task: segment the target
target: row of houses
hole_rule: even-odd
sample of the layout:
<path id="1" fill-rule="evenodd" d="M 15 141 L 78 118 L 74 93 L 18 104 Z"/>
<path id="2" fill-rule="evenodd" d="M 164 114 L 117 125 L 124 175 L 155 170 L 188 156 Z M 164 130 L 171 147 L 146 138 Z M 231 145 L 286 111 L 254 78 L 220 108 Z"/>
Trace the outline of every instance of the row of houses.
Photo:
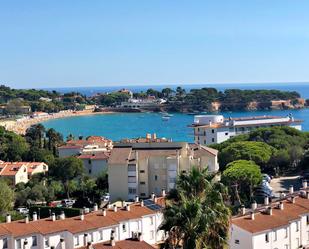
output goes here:
<path id="1" fill-rule="evenodd" d="M 42 173 L 46 173 L 48 170 L 48 165 L 43 162 L 6 162 L 0 161 L 0 178 L 5 179 L 10 185 L 14 186 L 19 183 L 27 183 L 31 177 L 35 174 Z"/>
<path id="2" fill-rule="evenodd" d="M 57 217 L 53 212 L 50 217 L 45 219 L 40 219 L 35 212 L 30 219 L 27 215 L 24 220 L 16 221 L 11 221 L 10 215 L 7 216 L 5 223 L 0 224 L 0 248 L 5 249 L 37 249 L 41 248 L 60 249 L 71 249 L 76 248 L 80 249 L 101 248 L 138 249 L 136 248 L 147 249 L 154 248 L 152 245 L 158 244 L 165 239 L 165 233 L 158 229 L 162 221 L 162 215 L 161 210 L 163 201 L 159 197 L 155 200 L 139 201 L 138 199 L 133 203 L 128 203 L 122 202 L 121 206 L 114 205 L 110 205 L 106 208 L 99 210 L 96 204 L 91 211 L 86 209 L 79 217 L 66 218 L 63 212 Z"/>

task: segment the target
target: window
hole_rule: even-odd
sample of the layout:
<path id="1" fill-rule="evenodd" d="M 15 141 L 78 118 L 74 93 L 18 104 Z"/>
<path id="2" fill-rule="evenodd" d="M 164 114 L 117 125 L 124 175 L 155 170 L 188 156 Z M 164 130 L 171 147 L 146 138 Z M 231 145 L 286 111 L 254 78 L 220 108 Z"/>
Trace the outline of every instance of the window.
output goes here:
<path id="1" fill-rule="evenodd" d="M 187 173 L 186 170 L 182 170 L 182 174 L 186 174 Z"/>
<path id="2" fill-rule="evenodd" d="M 274 231 L 273 234 L 273 240 L 276 241 L 277 241 L 277 231 Z"/>
<path id="3" fill-rule="evenodd" d="M 37 237 L 36 236 L 32 236 L 32 247 L 36 247 L 37 245 Z"/>
<path id="4" fill-rule="evenodd" d="M 92 170 L 90 169 L 88 171 L 90 175 L 92 172 Z"/>
<path id="5" fill-rule="evenodd" d="M 215 142 L 215 140 L 216 139 L 212 138 L 212 142 Z"/>
<path id="6" fill-rule="evenodd" d="M 154 223 L 154 217 L 151 217 L 150 220 L 151 225 L 155 224 Z"/>
<path id="7" fill-rule="evenodd" d="M 145 185 L 145 183 L 146 182 L 142 181 L 141 180 L 140 185 Z"/>
<path id="8" fill-rule="evenodd" d="M 123 224 L 122 227 L 122 231 L 125 232 L 126 232 L 126 224 Z"/>
<path id="9" fill-rule="evenodd" d="M 136 171 L 136 165 L 132 164 L 128 165 L 128 171 Z"/>
<path id="10" fill-rule="evenodd" d="M 75 246 L 79 246 L 80 244 L 79 240 L 79 236 L 74 236 L 74 244 Z"/>
<path id="11" fill-rule="evenodd" d="M 289 249 L 289 248 L 288 244 L 285 244 L 284 249 Z"/>
<path id="12" fill-rule="evenodd" d="M 288 236 L 288 228 L 285 228 L 285 238 L 289 237 Z"/>
<path id="13" fill-rule="evenodd" d="M 146 196 L 146 194 L 144 193 L 139 194 L 142 196 Z"/>
<path id="14" fill-rule="evenodd" d="M 128 183 L 136 183 L 136 177 L 134 176 L 128 176 Z"/>
<path id="15" fill-rule="evenodd" d="M 265 242 L 268 243 L 269 241 L 269 233 L 266 233 L 265 236 Z"/>
<path id="16" fill-rule="evenodd" d="M 240 242 L 237 238 L 237 240 L 235 240 L 235 244 L 240 244 Z"/>
<path id="17" fill-rule="evenodd" d="M 94 242 L 94 238 L 93 233 L 88 234 L 90 235 L 90 242 Z"/>
<path id="18" fill-rule="evenodd" d="M 140 170 L 140 173 L 145 173 L 145 170 Z"/>
<path id="19" fill-rule="evenodd" d="M 150 231 L 150 239 L 153 240 L 154 238 L 154 231 L 152 231 L 154 230 Z"/>
<path id="20" fill-rule="evenodd" d="M 212 129 L 212 133 L 214 133 L 214 129 Z"/>
<path id="21" fill-rule="evenodd" d="M 90 158 L 88 161 L 88 164 L 92 164 L 92 162 Z"/>
<path id="22" fill-rule="evenodd" d="M 225 134 L 227 137 L 228 133 L 228 132 L 226 132 Z"/>
<path id="23" fill-rule="evenodd" d="M 206 136 L 206 131 L 204 131 L 204 136 Z"/>
<path id="24" fill-rule="evenodd" d="M 205 140 L 207 139 L 204 139 L 204 143 L 205 145 L 207 141 Z"/>
<path id="25" fill-rule="evenodd" d="M 309 215 L 306 216 L 307 225 L 309 225 Z"/>
<path id="26" fill-rule="evenodd" d="M 136 188 L 128 188 L 128 193 L 131 194 L 136 194 Z"/>
<path id="27" fill-rule="evenodd" d="M 49 238 L 45 238 L 44 241 L 45 248 L 48 248 L 49 246 Z"/>
<path id="28" fill-rule="evenodd" d="M 103 231 L 101 231 L 103 230 L 99 231 L 99 240 L 102 241 L 103 239 Z"/>
<path id="29" fill-rule="evenodd" d="M 154 178 L 155 180 L 156 182 L 158 180 L 158 176 L 156 174 Z"/>
<path id="30" fill-rule="evenodd" d="M 296 241 L 297 247 L 298 249 L 300 246 L 300 240 L 301 239 L 297 238 L 296 239 L 297 243 Z"/>
<path id="31" fill-rule="evenodd" d="M 296 232 L 300 231 L 299 230 L 299 222 L 297 221 L 295 222 L 296 228 Z"/>
<path id="32" fill-rule="evenodd" d="M 2 242 L 3 242 L 2 248 L 5 249 L 9 248 L 8 247 L 8 239 L 6 238 L 4 238 Z"/>
<path id="33" fill-rule="evenodd" d="M 19 239 L 16 240 L 16 245 L 17 249 L 21 249 L 21 240 Z"/>

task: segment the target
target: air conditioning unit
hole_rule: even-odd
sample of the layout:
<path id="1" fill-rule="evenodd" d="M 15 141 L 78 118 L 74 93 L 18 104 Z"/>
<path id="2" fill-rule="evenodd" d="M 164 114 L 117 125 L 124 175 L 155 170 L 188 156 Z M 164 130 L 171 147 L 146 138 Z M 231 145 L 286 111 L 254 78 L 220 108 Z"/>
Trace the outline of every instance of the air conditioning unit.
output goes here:
<path id="1" fill-rule="evenodd" d="M 138 239 L 138 232 L 132 232 L 132 239 Z"/>

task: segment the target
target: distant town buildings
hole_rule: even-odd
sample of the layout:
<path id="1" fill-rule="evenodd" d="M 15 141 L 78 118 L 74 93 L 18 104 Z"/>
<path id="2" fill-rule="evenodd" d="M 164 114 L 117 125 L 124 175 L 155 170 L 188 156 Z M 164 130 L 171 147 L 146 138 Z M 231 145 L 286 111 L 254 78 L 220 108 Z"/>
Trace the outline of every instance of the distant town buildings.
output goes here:
<path id="1" fill-rule="evenodd" d="M 35 174 L 40 173 L 46 173 L 48 170 L 48 165 L 42 162 L 6 162 L 0 161 L 0 178 L 2 178 L 6 180 L 10 185 L 14 186 L 19 183 L 27 183 L 31 177 Z"/>
<path id="2" fill-rule="evenodd" d="M 309 248 L 309 193 L 306 188 L 298 193 L 293 193 L 293 189 L 290 188 L 290 196 L 287 198 L 271 204 L 267 197 L 263 206 L 259 207 L 253 202 L 252 207 L 249 211 L 241 207 L 241 213 L 239 216 L 232 218 L 230 232 L 231 233 L 229 247 L 231 249 L 284 249 Z"/>
<path id="3" fill-rule="evenodd" d="M 151 249 L 153 245 L 164 240 L 164 232 L 158 229 L 162 221 L 162 216 L 160 203 L 157 198 L 154 200 L 137 201 L 133 204 L 123 202 L 121 207 L 114 205 L 110 205 L 105 209 L 99 210 L 96 204 L 92 210 L 85 209 L 81 215 L 73 218 L 66 218 L 64 212 L 57 216 L 53 213 L 47 219 L 40 219 L 37 213 L 33 213 L 32 217 L 26 216 L 24 220 L 16 221 L 11 221 L 11 216 L 7 214 L 5 223 L 0 224 L 0 248 L 7 249 L 53 248 L 56 249 L 71 249 L 76 248 L 81 249 L 106 248 L 135 249 L 139 248 L 144 249 Z"/>
<path id="4" fill-rule="evenodd" d="M 143 99 L 135 99 L 131 98 L 127 101 L 126 102 L 122 102 L 120 107 L 123 108 L 134 109 L 153 110 L 161 107 L 162 104 L 166 102 L 166 100 L 162 99 L 158 99 L 153 96 L 148 96 L 147 98 Z"/>
<path id="5" fill-rule="evenodd" d="M 266 116 L 249 117 L 235 118 L 226 118 L 222 115 L 196 115 L 194 118 L 194 122 L 191 126 L 194 132 L 194 139 L 195 143 L 204 145 L 208 145 L 216 143 L 220 143 L 225 141 L 232 137 L 242 134 L 248 133 L 254 129 L 263 127 L 284 126 L 289 126 L 301 130 L 301 125 L 302 121 L 294 119 L 291 115 L 286 117 Z"/>
<path id="6" fill-rule="evenodd" d="M 115 143 L 108 162 L 109 191 L 112 200 L 130 200 L 134 199 L 136 195 L 142 198 L 148 198 L 152 193 L 159 195 L 163 189 L 169 191 L 175 187 L 176 179 L 177 175 L 183 172 L 188 172 L 194 166 L 202 168 L 207 168 L 211 172 L 216 172 L 219 168 L 217 160 L 218 151 L 204 146 L 182 142 L 159 141 L 156 137 L 148 135 L 148 140 L 123 141 L 120 143 Z"/>

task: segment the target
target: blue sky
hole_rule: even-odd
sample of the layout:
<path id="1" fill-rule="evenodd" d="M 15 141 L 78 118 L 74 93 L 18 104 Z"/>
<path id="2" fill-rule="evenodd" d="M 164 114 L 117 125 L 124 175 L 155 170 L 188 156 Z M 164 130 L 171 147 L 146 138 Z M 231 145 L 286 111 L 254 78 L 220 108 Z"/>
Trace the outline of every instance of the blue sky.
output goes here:
<path id="1" fill-rule="evenodd" d="M 296 82 L 309 81 L 309 0 L 211 0 L 192 1 L 172 0 L 64 0 L 59 1 L 33 0 L 0 0 L 0 82 L 15 87 L 44 87 L 89 86 L 153 84 L 181 84 L 245 82 Z"/>

